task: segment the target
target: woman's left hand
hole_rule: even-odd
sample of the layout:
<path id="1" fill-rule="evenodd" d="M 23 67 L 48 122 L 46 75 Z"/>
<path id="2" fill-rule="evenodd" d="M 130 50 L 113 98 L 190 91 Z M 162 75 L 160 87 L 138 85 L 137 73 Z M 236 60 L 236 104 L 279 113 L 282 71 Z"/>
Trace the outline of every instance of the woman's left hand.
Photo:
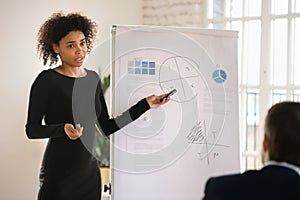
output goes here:
<path id="1" fill-rule="evenodd" d="M 170 100 L 170 96 L 169 96 L 161 101 L 160 100 L 162 97 L 166 95 L 167 94 L 163 94 L 159 96 L 155 95 L 153 95 L 146 97 L 146 101 L 147 101 L 150 107 L 151 108 L 155 108 L 166 103 Z"/>

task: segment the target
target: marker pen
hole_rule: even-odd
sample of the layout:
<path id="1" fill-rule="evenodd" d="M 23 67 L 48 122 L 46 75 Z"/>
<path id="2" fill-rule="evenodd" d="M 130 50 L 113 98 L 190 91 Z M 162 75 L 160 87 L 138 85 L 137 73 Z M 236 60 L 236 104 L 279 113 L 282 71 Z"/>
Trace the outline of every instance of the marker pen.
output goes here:
<path id="1" fill-rule="evenodd" d="M 176 93 L 177 91 L 178 90 L 174 89 L 160 99 L 160 103 L 161 102 L 169 96 L 170 96 Z"/>

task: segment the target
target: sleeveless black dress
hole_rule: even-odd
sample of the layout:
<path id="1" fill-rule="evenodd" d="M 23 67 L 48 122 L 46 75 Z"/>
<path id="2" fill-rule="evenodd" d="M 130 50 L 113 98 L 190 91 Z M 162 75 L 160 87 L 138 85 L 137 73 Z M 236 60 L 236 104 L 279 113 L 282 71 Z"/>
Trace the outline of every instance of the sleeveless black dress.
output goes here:
<path id="1" fill-rule="evenodd" d="M 96 72 L 88 70 L 85 77 L 78 78 L 68 77 L 57 72 L 52 69 L 48 69 L 41 72 L 32 84 L 30 94 L 26 131 L 28 138 L 32 139 L 49 138 L 47 146 L 44 155 L 40 173 L 40 188 L 38 196 L 38 200 L 101 200 L 101 178 L 96 160 L 93 155 L 94 139 L 97 125 L 101 132 L 107 136 L 115 132 L 137 118 L 150 108 L 146 100 L 143 99 L 119 116 L 113 119 L 110 119 L 104 97 L 102 91 L 100 78 Z M 79 139 L 73 140 L 69 139 L 64 130 L 64 123 L 79 124 L 83 127 L 83 134 Z"/>

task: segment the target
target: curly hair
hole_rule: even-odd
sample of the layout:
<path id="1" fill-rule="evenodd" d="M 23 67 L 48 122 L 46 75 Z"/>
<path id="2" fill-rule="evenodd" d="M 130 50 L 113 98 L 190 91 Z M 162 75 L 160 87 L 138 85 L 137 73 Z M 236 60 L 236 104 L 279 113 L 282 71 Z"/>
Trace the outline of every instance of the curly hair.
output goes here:
<path id="1" fill-rule="evenodd" d="M 50 65 L 58 63 L 58 55 L 54 52 L 53 48 L 53 44 L 58 44 L 61 39 L 66 36 L 69 32 L 74 31 L 81 31 L 84 35 L 86 40 L 87 48 L 87 52 L 90 53 L 94 43 L 96 36 L 97 31 L 97 27 L 96 23 L 78 13 L 70 13 L 65 16 L 62 12 L 58 12 L 51 15 L 49 19 L 42 25 L 38 32 L 38 37 L 37 50 L 39 54 L 39 57 L 43 59 L 43 63 L 45 66 L 49 60 Z"/>

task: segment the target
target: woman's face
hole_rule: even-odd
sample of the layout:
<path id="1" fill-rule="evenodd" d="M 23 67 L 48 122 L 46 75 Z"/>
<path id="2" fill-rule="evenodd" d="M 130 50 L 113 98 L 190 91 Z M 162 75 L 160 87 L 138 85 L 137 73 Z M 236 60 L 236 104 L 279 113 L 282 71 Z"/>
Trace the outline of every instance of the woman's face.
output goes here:
<path id="1" fill-rule="evenodd" d="M 59 55 L 63 66 L 72 67 L 79 67 L 83 64 L 85 57 L 87 53 L 87 49 L 86 42 L 84 34 L 80 31 L 71 31 L 64 37 L 60 40 L 58 45 L 54 43 L 53 47 L 54 51 Z"/>

